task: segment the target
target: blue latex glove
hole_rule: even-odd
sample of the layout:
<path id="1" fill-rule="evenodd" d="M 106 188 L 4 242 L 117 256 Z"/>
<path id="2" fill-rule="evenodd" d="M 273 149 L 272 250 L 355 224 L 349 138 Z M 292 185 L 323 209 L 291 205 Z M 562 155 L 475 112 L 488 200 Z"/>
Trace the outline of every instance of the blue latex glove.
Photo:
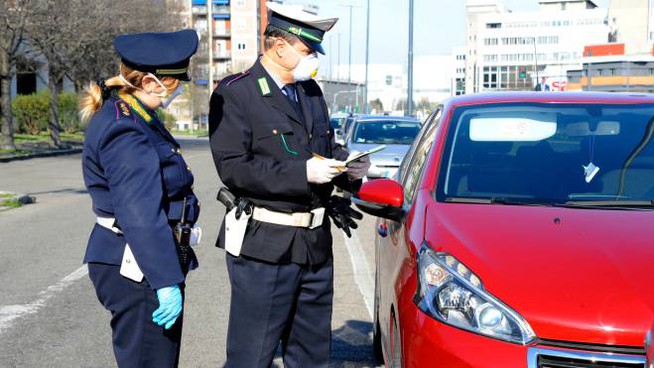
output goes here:
<path id="1" fill-rule="evenodd" d="M 159 303 L 159 307 L 153 312 L 152 317 L 154 322 L 161 326 L 165 325 L 165 329 L 170 329 L 182 311 L 182 297 L 180 289 L 178 285 L 175 285 L 167 287 L 161 288 L 156 291 Z"/>

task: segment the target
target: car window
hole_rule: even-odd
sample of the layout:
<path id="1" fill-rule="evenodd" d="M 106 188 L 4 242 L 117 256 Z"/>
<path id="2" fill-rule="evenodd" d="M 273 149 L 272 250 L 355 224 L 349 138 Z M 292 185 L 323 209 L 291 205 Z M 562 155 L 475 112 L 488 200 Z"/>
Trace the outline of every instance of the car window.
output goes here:
<path id="1" fill-rule="evenodd" d="M 432 147 L 440 121 L 441 110 L 440 109 L 433 114 L 430 122 L 426 124 L 422 135 L 416 145 L 412 156 L 410 159 L 410 163 L 406 166 L 404 179 L 403 181 L 404 197 L 405 204 L 410 205 L 412 202 L 417 185 L 424 171 L 424 167 Z"/>
<path id="2" fill-rule="evenodd" d="M 387 120 L 377 120 L 375 121 L 362 121 L 356 125 L 352 137 L 352 143 L 371 144 L 387 144 L 410 145 L 414 140 L 420 129 L 419 122 L 410 122 Z"/>
<path id="3" fill-rule="evenodd" d="M 654 143 L 650 140 L 654 134 L 654 108 L 650 105 L 579 105 L 549 104 L 545 105 L 503 104 L 502 105 L 467 107 L 456 111 L 449 127 L 437 191 L 437 199 L 442 201 L 454 198 L 486 198 L 540 203 L 564 203 L 577 200 L 650 201 L 654 198 Z"/>
<path id="4" fill-rule="evenodd" d="M 424 124 L 421 124 L 421 129 L 413 143 L 406 154 L 400 165 L 397 176 L 399 182 L 404 184 L 406 171 L 405 169 L 410 163 L 415 152 L 417 146 L 422 142 L 426 132 L 430 130 L 433 125 L 439 123 L 441 111 L 441 108 L 434 111 L 431 115 L 427 117 Z"/>

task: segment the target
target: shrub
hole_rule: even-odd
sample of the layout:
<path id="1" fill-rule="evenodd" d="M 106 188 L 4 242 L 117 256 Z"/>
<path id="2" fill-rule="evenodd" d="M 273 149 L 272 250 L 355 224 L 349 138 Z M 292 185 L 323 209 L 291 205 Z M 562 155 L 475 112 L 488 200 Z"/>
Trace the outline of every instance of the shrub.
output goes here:
<path id="1" fill-rule="evenodd" d="M 17 96 L 12 103 L 12 110 L 17 121 L 18 125 L 18 132 L 35 135 L 47 129 L 49 114 L 49 91 L 42 91 L 35 94 Z"/>
<path id="2" fill-rule="evenodd" d="M 57 103 L 58 103 L 59 122 L 63 131 L 67 133 L 75 133 L 83 130 L 79 116 L 79 97 L 77 94 L 69 92 L 64 92 L 59 94 Z"/>

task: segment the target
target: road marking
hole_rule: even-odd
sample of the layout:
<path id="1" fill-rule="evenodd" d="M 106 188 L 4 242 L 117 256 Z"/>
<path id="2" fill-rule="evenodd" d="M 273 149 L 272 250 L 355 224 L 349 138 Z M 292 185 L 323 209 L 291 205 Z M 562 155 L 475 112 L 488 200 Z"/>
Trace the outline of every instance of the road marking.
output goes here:
<path id="1" fill-rule="evenodd" d="M 373 320 L 374 281 L 365 255 L 358 239 L 357 233 L 353 230 L 352 234 L 352 238 L 349 238 L 342 232 L 345 242 L 352 264 L 355 281 L 364 299 L 365 304 L 371 318 Z"/>
<path id="2" fill-rule="evenodd" d="M 58 293 L 62 291 L 74 282 L 88 274 L 88 269 L 86 265 L 84 265 L 76 270 L 45 290 L 39 293 L 36 300 L 28 304 L 4 306 L 0 307 L 0 333 L 7 329 L 18 319 L 28 315 L 37 313 L 46 303 Z"/>

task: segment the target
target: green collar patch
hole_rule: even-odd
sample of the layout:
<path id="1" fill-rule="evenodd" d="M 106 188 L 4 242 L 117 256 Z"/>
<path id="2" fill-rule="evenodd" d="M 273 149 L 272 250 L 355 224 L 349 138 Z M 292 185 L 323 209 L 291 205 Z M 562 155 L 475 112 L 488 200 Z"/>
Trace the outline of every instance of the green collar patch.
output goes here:
<path id="1" fill-rule="evenodd" d="M 267 96 L 271 94 L 271 90 L 270 89 L 266 78 L 264 77 L 262 77 L 257 80 L 260 89 L 263 96 Z"/>
<path id="2" fill-rule="evenodd" d="M 152 117 L 138 99 L 131 95 L 126 93 L 119 93 L 119 97 L 128 104 L 133 111 L 149 124 L 152 120 Z"/>

